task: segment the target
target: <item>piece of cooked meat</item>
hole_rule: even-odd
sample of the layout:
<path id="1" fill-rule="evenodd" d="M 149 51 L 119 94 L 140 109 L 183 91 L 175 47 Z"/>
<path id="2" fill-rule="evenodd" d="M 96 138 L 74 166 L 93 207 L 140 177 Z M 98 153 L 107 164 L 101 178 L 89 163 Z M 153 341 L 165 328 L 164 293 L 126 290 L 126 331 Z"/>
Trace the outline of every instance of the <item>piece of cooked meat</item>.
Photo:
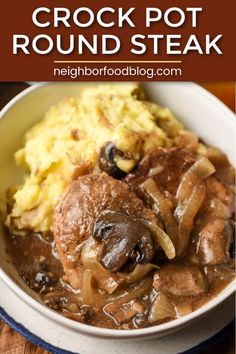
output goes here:
<path id="1" fill-rule="evenodd" d="M 205 292 L 207 285 L 207 281 L 205 276 L 197 267 L 193 265 L 189 265 L 169 264 L 170 265 L 162 266 L 155 274 L 153 284 L 154 289 L 158 292 L 162 291 L 162 292 L 176 296 L 195 296 Z"/>
<path id="2" fill-rule="evenodd" d="M 230 216 L 234 213 L 235 205 L 235 201 L 233 193 L 227 186 L 216 177 L 213 175 L 206 179 L 207 194 L 207 198 L 208 200 L 215 197 L 216 198 L 223 202 L 227 207 L 229 211 L 229 216 Z"/>
<path id="3" fill-rule="evenodd" d="M 223 219 L 216 219 L 206 224 L 199 234 L 199 239 L 197 249 L 197 253 L 200 263 L 205 264 L 215 265 L 223 263 L 227 263 L 229 259 L 229 249 L 232 238 L 232 231 L 229 222 Z"/>
<path id="4" fill-rule="evenodd" d="M 145 180 L 150 177 L 154 179 L 161 191 L 166 191 L 176 196 L 177 189 L 184 174 L 192 165 L 196 161 L 197 157 L 188 151 L 181 148 L 174 148 L 170 149 L 160 148 L 155 148 L 148 153 L 139 163 L 134 171 L 126 176 L 125 180 L 131 187 L 133 189 L 137 190 L 137 186 L 141 184 Z M 234 205 L 234 200 L 232 191 L 218 178 L 214 175 L 205 179 L 207 192 L 207 199 L 212 198 L 218 198 L 231 210 L 231 214 L 233 213 Z"/>
<path id="5" fill-rule="evenodd" d="M 95 220 L 101 211 L 108 210 L 123 212 L 132 217 L 139 219 L 143 218 L 153 223 L 158 224 L 158 219 L 152 211 L 144 206 L 143 202 L 129 189 L 128 185 L 121 181 L 116 180 L 104 173 L 95 173 L 79 177 L 77 180 L 72 182 L 62 197 L 54 215 L 54 236 L 60 259 L 63 265 L 64 270 L 71 285 L 76 288 L 80 284 L 79 274 L 77 274 L 77 268 L 80 264 L 80 258 L 83 242 L 91 236 Z"/>
<path id="6" fill-rule="evenodd" d="M 156 148 L 148 153 L 139 163 L 137 167 L 133 172 L 126 176 L 125 180 L 136 193 L 141 198 L 160 216 L 162 211 L 158 209 L 150 196 L 142 191 L 139 187 L 144 181 L 151 177 L 155 182 L 163 197 L 170 200 L 174 215 L 174 209 L 178 201 L 176 198 L 176 193 L 182 178 L 185 173 L 194 163 L 198 159 L 195 155 L 186 150 L 179 148 L 166 149 L 162 148 Z M 204 227 L 209 221 L 209 217 L 211 222 L 218 219 L 219 207 L 218 210 L 209 209 L 212 200 L 212 205 L 216 202 L 221 205 L 223 215 L 219 218 L 224 218 L 227 220 L 234 214 L 234 196 L 229 187 L 213 174 L 202 181 L 206 187 L 206 195 L 203 203 L 194 220 L 194 224 L 196 239 L 199 240 L 199 234 Z M 221 262 L 220 260 L 226 259 L 230 242 L 230 238 L 226 236 L 227 232 L 222 235 L 217 231 L 211 230 L 211 236 L 207 236 L 201 237 L 200 246 L 201 244 L 200 258 L 203 263 L 210 259 L 214 262 Z M 206 247 L 209 253 L 212 253 L 212 257 L 206 255 Z M 166 218 L 161 217 L 163 221 Z M 208 246 L 206 245 L 208 239 Z M 176 222 L 178 227 L 177 219 Z"/>
<path id="7" fill-rule="evenodd" d="M 180 148 L 165 149 L 163 148 L 157 148 L 150 151 L 139 163 L 137 168 L 124 179 L 132 188 L 137 186 L 143 182 L 146 178 L 152 177 L 158 185 L 161 190 L 167 191 L 174 195 L 175 195 L 181 179 L 183 175 L 191 166 L 196 160 L 195 156 L 187 151 Z"/>
<path id="8" fill-rule="evenodd" d="M 196 221 L 192 247 L 194 248 L 197 255 L 197 258 L 200 263 L 206 265 L 215 265 L 228 262 L 230 258 L 229 252 L 230 246 L 233 240 L 232 233 L 232 226 L 230 220 L 234 213 L 235 206 L 234 203 L 234 196 L 231 190 L 213 175 L 205 180 L 206 188 L 206 198 Z"/>

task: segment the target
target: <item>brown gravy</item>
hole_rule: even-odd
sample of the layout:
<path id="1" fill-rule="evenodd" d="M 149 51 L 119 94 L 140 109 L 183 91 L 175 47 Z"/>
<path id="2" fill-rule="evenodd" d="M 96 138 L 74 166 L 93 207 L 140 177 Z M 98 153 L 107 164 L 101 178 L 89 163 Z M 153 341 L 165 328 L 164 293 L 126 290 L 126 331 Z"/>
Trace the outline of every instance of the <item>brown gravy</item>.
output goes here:
<path id="1" fill-rule="evenodd" d="M 147 310 L 142 313 L 135 316 L 133 320 L 123 324 L 119 324 L 110 317 L 105 314 L 103 308 L 93 308 L 82 303 L 79 291 L 74 291 L 68 284 L 63 281 L 63 272 L 62 267 L 57 255 L 52 235 L 48 234 L 44 236 L 32 233 L 24 237 L 9 235 L 6 238 L 6 244 L 7 252 L 11 259 L 20 276 L 31 289 L 38 293 L 42 301 L 45 305 L 71 319 L 91 325 L 108 328 L 125 329 L 141 328 L 151 325 L 147 318 L 148 310 L 150 307 L 150 298 L 155 296 L 151 288 L 139 299 L 141 304 Z M 228 265 L 207 266 L 203 269 L 207 276 L 208 280 L 208 287 L 207 292 L 202 295 L 196 296 L 182 297 L 169 296 L 178 310 L 178 316 L 183 315 L 195 310 L 214 297 L 227 285 L 234 279 L 234 265 L 232 260 Z M 180 262 L 188 265 L 188 260 L 184 259 Z M 166 320 L 158 322 L 166 322 Z"/>

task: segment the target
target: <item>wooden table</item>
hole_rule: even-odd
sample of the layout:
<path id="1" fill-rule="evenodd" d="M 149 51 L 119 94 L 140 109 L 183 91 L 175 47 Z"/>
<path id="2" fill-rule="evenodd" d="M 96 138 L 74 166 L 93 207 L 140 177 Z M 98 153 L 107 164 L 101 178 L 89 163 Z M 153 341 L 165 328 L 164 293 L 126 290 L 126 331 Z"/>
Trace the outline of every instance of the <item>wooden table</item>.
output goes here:
<path id="1" fill-rule="evenodd" d="M 0 354 L 47 354 L 48 352 L 38 347 L 24 339 L 24 338 L 13 330 L 7 325 L 2 321 L 0 319 Z M 234 83 L 228 82 L 215 82 L 213 83 L 201 83 L 201 85 L 221 99 L 231 110 L 235 111 L 235 87 Z M 216 345 L 202 352 L 202 354 L 235 354 L 235 334 L 233 330 L 232 330 L 225 339 Z M 9 99 L 15 96 L 19 92 L 27 86 L 23 83 L 16 83 L 12 84 L 6 83 L 0 83 L 0 109 L 6 104 Z"/>

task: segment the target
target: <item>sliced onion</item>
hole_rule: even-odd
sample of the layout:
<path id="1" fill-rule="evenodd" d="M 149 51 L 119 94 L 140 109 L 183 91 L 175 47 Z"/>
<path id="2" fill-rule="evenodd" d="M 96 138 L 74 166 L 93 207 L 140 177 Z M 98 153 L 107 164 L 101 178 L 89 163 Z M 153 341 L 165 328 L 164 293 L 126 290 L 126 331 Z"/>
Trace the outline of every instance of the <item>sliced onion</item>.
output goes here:
<path id="1" fill-rule="evenodd" d="M 199 183 L 199 184 L 195 186 L 191 195 L 186 203 L 185 207 L 182 210 L 182 214 L 178 215 L 179 219 L 179 238 L 177 254 L 180 256 L 184 255 L 184 254 L 188 247 L 190 239 L 190 232 L 191 234 L 194 219 L 200 208 L 202 204 L 205 197 L 205 194 L 206 188 L 204 183 Z"/>
<path id="2" fill-rule="evenodd" d="M 158 167 L 151 168 L 148 173 L 148 176 L 151 177 L 155 176 L 160 173 L 164 170 L 164 167 L 162 166 L 156 166 Z"/>
<path id="3" fill-rule="evenodd" d="M 128 274 L 126 273 L 118 273 L 115 275 L 108 272 L 97 260 L 97 250 L 95 242 L 92 238 L 87 240 L 82 251 L 81 256 L 81 260 L 83 264 L 84 269 L 90 270 L 96 282 L 97 287 L 104 290 L 109 294 L 111 294 L 118 290 L 122 286 L 126 286 L 132 284 L 141 280 L 149 274 L 156 266 L 150 263 L 142 265 L 141 264 L 137 264 L 132 272 Z"/>
<path id="4" fill-rule="evenodd" d="M 119 277 L 125 279 L 126 284 L 131 284 L 141 280 L 145 278 L 147 274 L 148 274 L 156 267 L 154 264 L 148 263 L 146 264 L 137 264 L 132 272 L 128 274 L 124 273 L 119 273 Z"/>
<path id="5" fill-rule="evenodd" d="M 144 190 L 153 200 L 155 202 L 158 209 L 161 217 L 164 222 L 167 233 L 174 245 L 177 246 L 178 238 L 178 229 L 173 217 L 172 210 L 173 205 L 172 204 L 160 191 L 157 185 L 153 179 L 152 178 L 148 178 L 145 182 L 140 185 L 140 188 Z"/>
<path id="6" fill-rule="evenodd" d="M 83 275 L 82 282 L 81 293 L 83 304 L 90 305 L 90 306 L 99 307 L 103 306 L 112 301 L 117 300 L 115 299 L 125 298 L 125 294 L 127 297 L 127 292 L 119 292 L 115 295 L 110 295 L 106 293 L 100 293 L 98 288 L 96 287 L 94 275 L 89 269 L 85 269 Z"/>
<path id="7" fill-rule="evenodd" d="M 156 241 L 163 249 L 166 255 L 169 259 L 172 259 L 176 256 L 175 247 L 168 235 L 157 225 L 146 220 L 142 219 L 142 222 L 151 230 L 152 234 Z"/>
<path id="8" fill-rule="evenodd" d="M 153 281 L 152 276 L 147 276 L 153 269 L 155 265 L 149 264 L 141 265 L 137 265 L 131 274 L 119 273 L 116 275 L 111 274 L 103 268 L 101 264 L 97 260 L 97 249 L 95 241 L 91 238 L 86 241 L 81 254 L 81 259 L 83 266 L 83 271 L 81 293 L 82 300 L 84 304 L 96 307 L 100 307 L 112 302 L 118 305 L 121 304 L 126 303 L 145 294 L 151 286 Z M 127 286 L 125 290 L 118 290 L 119 285 Z M 99 290 L 103 288 L 103 293 Z"/>
<path id="9" fill-rule="evenodd" d="M 97 246 L 93 238 L 91 236 L 91 238 L 87 240 L 83 248 L 81 255 L 81 260 L 85 269 L 89 269 L 92 273 L 98 284 L 98 287 L 105 290 L 110 294 L 114 292 L 122 281 L 124 281 L 125 280 L 116 275 L 114 275 L 108 272 L 97 260 Z"/>
<path id="10" fill-rule="evenodd" d="M 148 291 L 151 286 L 153 281 L 153 277 L 149 276 L 132 285 L 127 287 L 125 290 L 121 290 L 111 294 L 104 293 L 100 293 L 98 288 L 96 286 L 96 281 L 94 275 L 91 270 L 85 269 L 83 274 L 82 281 L 81 294 L 82 300 L 84 304 L 96 307 L 100 307 L 112 302 L 118 306 L 119 305 L 123 304 L 140 297 L 144 295 Z"/>
<path id="11" fill-rule="evenodd" d="M 89 305 L 92 306 L 101 306 L 105 304 L 106 302 L 106 297 L 98 293 L 94 286 L 94 279 L 93 274 L 90 269 L 86 269 L 83 274 L 82 281 L 81 293 L 83 304 Z"/>
<path id="12" fill-rule="evenodd" d="M 151 288 L 153 281 L 153 276 L 149 276 L 129 287 L 125 290 L 117 293 L 118 294 L 113 295 L 113 294 L 108 297 L 109 302 L 114 302 L 118 305 L 119 304 L 120 305 L 126 303 L 130 301 L 138 298 L 144 295 Z"/>
<path id="13" fill-rule="evenodd" d="M 215 168 L 211 162 L 205 157 L 202 157 L 196 161 L 187 171 L 183 176 L 179 185 L 176 195 L 180 203 L 182 203 L 187 200 L 190 196 L 194 187 L 203 179 L 207 178 L 208 177 L 215 172 Z"/>
<path id="14" fill-rule="evenodd" d="M 164 320 L 168 318 L 174 318 L 176 317 L 176 313 L 174 305 L 173 305 L 165 294 L 161 293 L 160 293 L 154 301 L 151 307 L 149 314 L 148 320 L 153 323 Z"/>

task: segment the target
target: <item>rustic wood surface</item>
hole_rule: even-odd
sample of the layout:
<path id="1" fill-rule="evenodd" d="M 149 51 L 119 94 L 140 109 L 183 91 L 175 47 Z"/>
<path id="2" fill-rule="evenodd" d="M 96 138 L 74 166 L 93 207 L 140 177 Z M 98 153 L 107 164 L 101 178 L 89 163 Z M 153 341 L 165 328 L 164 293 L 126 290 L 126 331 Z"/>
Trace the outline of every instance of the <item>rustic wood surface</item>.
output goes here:
<path id="1" fill-rule="evenodd" d="M 26 340 L 2 321 L 0 319 L 0 354 L 47 354 L 48 352 L 38 347 Z M 214 82 L 210 83 L 201 83 L 201 85 L 218 97 L 232 110 L 235 111 L 235 84 L 232 82 Z M 235 354 L 235 333 L 233 329 L 224 340 L 210 348 L 202 352 L 201 354 Z M 0 83 L 0 109 L 13 97 L 28 85 L 22 83 Z"/>

